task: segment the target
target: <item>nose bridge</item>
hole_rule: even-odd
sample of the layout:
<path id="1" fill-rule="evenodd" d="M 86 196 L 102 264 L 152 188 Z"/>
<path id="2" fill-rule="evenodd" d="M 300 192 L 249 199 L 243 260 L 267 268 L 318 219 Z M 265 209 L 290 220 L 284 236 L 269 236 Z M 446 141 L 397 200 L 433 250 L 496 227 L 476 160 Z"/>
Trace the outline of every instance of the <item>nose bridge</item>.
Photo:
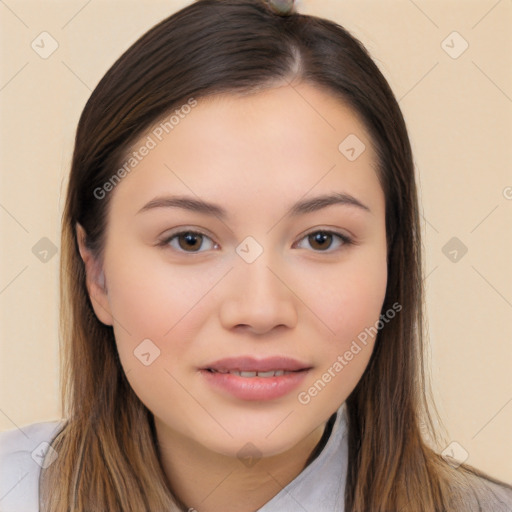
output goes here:
<path id="1" fill-rule="evenodd" d="M 237 249 L 239 256 L 235 261 L 235 267 L 232 272 L 230 289 L 222 306 L 222 319 L 226 327 L 238 325 L 247 325 L 260 332 L 267 331 L 278 325 L 294 326 L 297 320 L 297 313 L 294 295 L 284 283 L 286 279 L 280 276 L 280 267 L 278 257 L 273 251 L 261 248 L 259 254 L 255 257 L 255 246 L 250 246 L 253 242 L 249 240 L 246 246 L 243 242 Z M 247 251 L 240 254 L 240 248 Z"/>
<path id="2" fill-rule="evenodd" d="M 235 273 L 256 289 L 260 289 L 269 286 L 276 286 L 275 279 L 270 269 L 279 267 L 278 256 L 271 246 L 271 237 L 266 237 L 262 242 L 262 236 L 258 237 L 260 241 L 256 240 L 253 236 L 247 236 L 236 248 L 236 252 L 238 256 L 235 260 Z"/>
<path id="3" fill-rule="evenodd" d="M 276 258 L 270 257 L 270 251 L 267 251 L 252 263 L 240 262 L 234 271 L 240 276 L 240 284 L 243 289 L 243 296 L 249 295 L 255 298 L 270 300 L 275 300 L 279 298 L 284 298 L 283 284 L 276 277 L 277 272 L 274 270 L 280 266 L 276 264 Z"/>

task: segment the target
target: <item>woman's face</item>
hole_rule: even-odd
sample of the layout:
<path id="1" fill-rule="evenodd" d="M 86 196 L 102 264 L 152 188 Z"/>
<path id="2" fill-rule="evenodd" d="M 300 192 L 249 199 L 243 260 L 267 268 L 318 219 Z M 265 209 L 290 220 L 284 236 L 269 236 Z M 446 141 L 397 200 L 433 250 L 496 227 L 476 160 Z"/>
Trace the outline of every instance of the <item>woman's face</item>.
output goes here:
<path id="1" fill-rule="evenodd" d="M 311 85 L 276 87 L 250 96 L 219 96 L 193 103 L 165 126 L 157 124 L 133 146 L 136 156 L 117 177 L 125 175 L 114 187 L 103 187 L 111 196 L 103 266 L 105 289 L 89 281 L 89 289 L 98 319 L 113 327 L 121 363 L 135 393 L 154 415 L 159 435 L 176 435 L 223 455 L 236 456 L 247 443 L 264 456 L 281 453 L 293 447 L 321 425 L 344 402 L 362 376 L 373 349 L 376 330 L 370 331 L 379 319 L 387 285 L 385 202 L 375 168 L 376 160 L 368 134 L 356 116 L 336 98 Z"/>

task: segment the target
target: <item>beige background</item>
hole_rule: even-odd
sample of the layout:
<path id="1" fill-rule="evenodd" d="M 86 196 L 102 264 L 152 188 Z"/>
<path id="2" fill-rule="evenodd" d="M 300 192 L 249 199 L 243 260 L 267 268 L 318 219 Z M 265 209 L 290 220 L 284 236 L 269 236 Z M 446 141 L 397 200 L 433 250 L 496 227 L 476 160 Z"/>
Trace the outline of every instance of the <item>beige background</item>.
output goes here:
<path id="1" fill-rule="evenodd" d="M 421 190 L 432 379 L 436 402 L 448 434 L 447 442 L 456 441 L 469 453 L 468 462 L 505 481 L 512 482 L 512 458 L 510 436 L 512 429 L 512 170 L 512 0 L 438 1 L 417 0 L 381 1 L 301 0 L 298 10 L 334 19 L 363 41 L 387 78 L 399 100 L 410 131 Z M 0 208 L 1 251 L 0 266 L 0 430 L 59 418 L 57 317 L 59 252 L 42 263 L 31 250 L 45 236 L 58 248 L 60 220 L 76 122 L 91 91 L 116 58 L 150 27 L 190 1 L 160 1 L 33 1 L 7 0 L 0 3 L 2 69 L 0 77 L 0 167 L 1 171 Z M 60 47 L 48 58 L 43 60 L 30 46 L 43 30 L 51 34 Z M 442 249 L 455 236 L 469 249 L 453 263 Z M 469 46 L 459 57 L 452 57 L 463 49 L 465 40 Z"/>

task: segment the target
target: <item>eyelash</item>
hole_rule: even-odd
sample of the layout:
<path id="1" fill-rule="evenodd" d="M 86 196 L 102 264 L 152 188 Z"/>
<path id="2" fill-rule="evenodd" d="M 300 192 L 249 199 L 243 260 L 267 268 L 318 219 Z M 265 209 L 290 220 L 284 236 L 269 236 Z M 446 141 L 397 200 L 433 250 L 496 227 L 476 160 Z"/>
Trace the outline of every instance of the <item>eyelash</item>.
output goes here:
<path id="1" fill-rule="evenodd" d="M 321 233 L 339 238 L 342 243 L 342 245 L 336 249 L 332 250 L 330 248 L 325 250 L 312 250 L 316 253 L 324 253 L 328 254 L 336 252 L 346 246 L 355 245 L 354 239 L 344 234 L 335 231 L 329 230 L 318 229 L 305 234 L 299 241 L 306 239 L 310 236 L 316 234 Z M 209 235 L 201 231 L 195 230 L 183 230 L 171 234 L 158 243 L 158 246 L 164 247 L 169 247 L 170 242 L 181 235 L 187 234 L 198 235 L 205 237 L 213 241 Z M 199 254 L 206 251 L 187 251 L 180 249 L 172 248 L 177 252 L 185 254 Z M 214 245 L 218 246 L 219 245 L 214 242 Z"/>

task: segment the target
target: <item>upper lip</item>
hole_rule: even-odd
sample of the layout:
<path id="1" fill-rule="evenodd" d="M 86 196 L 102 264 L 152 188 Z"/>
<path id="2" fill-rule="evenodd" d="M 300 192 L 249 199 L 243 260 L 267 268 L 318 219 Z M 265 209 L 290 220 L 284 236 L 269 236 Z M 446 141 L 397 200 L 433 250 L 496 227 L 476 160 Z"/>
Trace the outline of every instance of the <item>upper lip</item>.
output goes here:
<path id="1" fill-rule="evenodd" d="M 262 372 L 274 370 L 296 371 L 310 369 L 311 366 L 289 357 L 278 356 L 260 359 L 250 356 L 242 356 L 240 357 L 233 357 L 220 359 L 208 364 L 204 365 L 201 369 L 207 370 L 208 369 L 220 371 L 257 371 Z"/>

